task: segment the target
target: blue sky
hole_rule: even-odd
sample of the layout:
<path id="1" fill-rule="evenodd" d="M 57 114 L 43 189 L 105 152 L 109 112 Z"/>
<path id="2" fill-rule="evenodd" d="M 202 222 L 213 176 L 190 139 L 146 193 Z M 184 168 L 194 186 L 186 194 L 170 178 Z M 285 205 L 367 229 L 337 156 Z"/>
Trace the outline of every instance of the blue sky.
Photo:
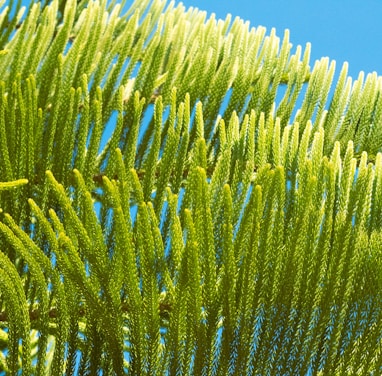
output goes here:
<path id="1" fill-rule="evenodd" d="M 375 71 L 382 76 L 382 0 L 320 0 L 314 1 L 288 0 L 183 0 L 181 1 L 187 8 L 193 6 L 211 13 L 215 13 L 218 18 L 225 18 L 227 13 L 231 13 L 233 17 L 237 16 L 250 21 L 251 26 L 266 26 L 268 33 L 274 26 L 278 36 L 282 37 L 286 28 L 290 29 L 290 40 L 293 46 L 304 45 L 308 42 L 312 44 L 311 55 L 311 67 L 316 59 L 326 56 L 337 62 L 336 69 L 337 74 L 345 61 L 349 62 L 349 75 L 356 78 L 362 69 L 366 74 Z"/>

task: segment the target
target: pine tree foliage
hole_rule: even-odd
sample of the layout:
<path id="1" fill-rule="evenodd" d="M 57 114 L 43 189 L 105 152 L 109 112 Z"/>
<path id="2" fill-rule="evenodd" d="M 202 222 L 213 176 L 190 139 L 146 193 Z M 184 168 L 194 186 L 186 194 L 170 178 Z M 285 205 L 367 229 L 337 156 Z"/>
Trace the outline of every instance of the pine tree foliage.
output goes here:
<path id="1" fill-rule="evenodd" d="M 335 82 L 335 63 L 325 58 L 309 66 L 310 46 L 293 48 L 286 30 L 283 39 L 240 20 L 207 18 L 204 12 L 160 0 L 125 2 L 59 0 L 32 2 L 28 10 L 13 0 L 1 2 L 0 91 L 0 366 L 3 374 L 46 375 L 379 375 L 382 371 L 382 125 L 382 82 L 375 73 L 352 80 L 344 64 Z"/>

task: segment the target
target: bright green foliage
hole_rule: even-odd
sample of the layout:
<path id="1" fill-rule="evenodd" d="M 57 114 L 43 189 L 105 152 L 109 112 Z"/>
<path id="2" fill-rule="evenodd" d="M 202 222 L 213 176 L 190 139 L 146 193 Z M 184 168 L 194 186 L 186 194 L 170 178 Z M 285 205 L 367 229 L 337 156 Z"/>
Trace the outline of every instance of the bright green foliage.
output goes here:
<path id="1" fill-rule="evenodd" d="M 0 72 L 0 369 L 8 374 L 50 375 L 378 375 L 382 373 L 382 97 L 381 76 L 361 74 L 353 83 L 345 64 L 334 84 L 335 63 L 324 58 L 309 67 L 309 47 L 292 49 L 287 31 L 281 42 L 273 29 L 268 36 L 264 28 L 253 28 L 239 19 L 216 20 L 202 12 L 159 0 L 124 2 L 55 0 L 32 3 L 24 13 L 18 2 L 1 3 Z"/>

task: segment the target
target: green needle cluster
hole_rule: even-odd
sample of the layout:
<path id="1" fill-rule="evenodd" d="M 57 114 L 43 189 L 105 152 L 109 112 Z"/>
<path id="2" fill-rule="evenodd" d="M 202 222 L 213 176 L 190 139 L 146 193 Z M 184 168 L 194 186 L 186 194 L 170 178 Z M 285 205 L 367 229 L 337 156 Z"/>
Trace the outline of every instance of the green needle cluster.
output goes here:
<path id="1" fill-rule="evenodd" d="M 17 0 L 0 3 L 0 373 L 12 375 L 203 375 L 207 376 L 246 375 L 380 375 L 382 369 L 382 78 L 374 73 L 351 80 L 344 64 L 335 83 L 335 62 L 324 58 L 310 66 L 310 46 L 293 48 L 286 30 L 282 39 L 261 27 L 255 28 L 238 18 L 218 20 L 198 10 L 163 0 L 109 1 L 68 0 L 34 1 L 25 10 Z"/>

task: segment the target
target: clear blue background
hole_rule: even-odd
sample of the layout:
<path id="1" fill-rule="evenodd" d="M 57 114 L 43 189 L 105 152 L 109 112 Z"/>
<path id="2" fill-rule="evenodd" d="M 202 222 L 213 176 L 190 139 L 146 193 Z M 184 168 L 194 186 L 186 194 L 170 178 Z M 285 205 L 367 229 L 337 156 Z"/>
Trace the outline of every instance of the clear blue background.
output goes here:
<path id="1" fill-rule="evenodd" d="M 311 67 L 315 60 L 326 56 L 337 62 L 336 69 L 337 74 L 345 61 L 349 62 L 349 75 L 356 79 L 361 70 L 367 74 L 375 71 L 382 76 L 382 0 L 318 0 L 314 1 L 292 0 L 184 0 L 181 1 L 187 8 L 192 6 L 207 11 L 209 15 L 213 12 L 219 18 L 225 19 L 227 13 L 250 21 L 251 26 L 266 26 L 268 35 L 272 27 L 276 27 L 276 34 L 282 38 L 286 28 L 290 29 L 290 40 L 294 47 L 300 44 L 304 47 L 307 42 L 311 42 Z"/>

